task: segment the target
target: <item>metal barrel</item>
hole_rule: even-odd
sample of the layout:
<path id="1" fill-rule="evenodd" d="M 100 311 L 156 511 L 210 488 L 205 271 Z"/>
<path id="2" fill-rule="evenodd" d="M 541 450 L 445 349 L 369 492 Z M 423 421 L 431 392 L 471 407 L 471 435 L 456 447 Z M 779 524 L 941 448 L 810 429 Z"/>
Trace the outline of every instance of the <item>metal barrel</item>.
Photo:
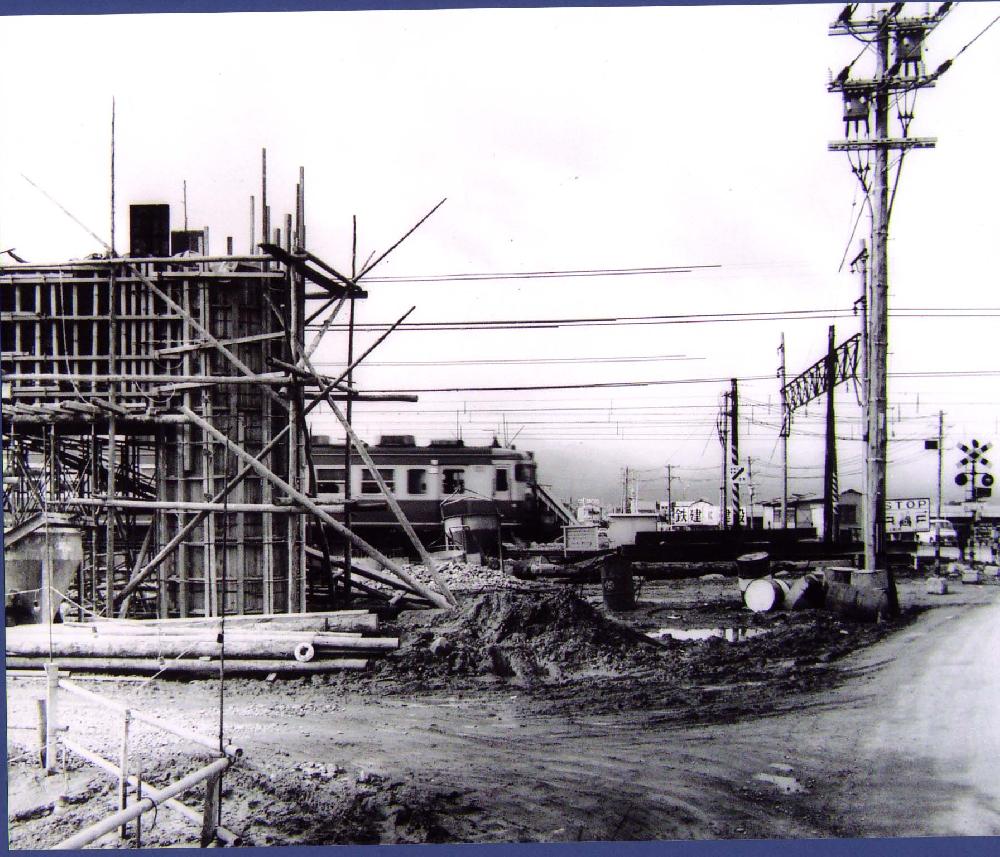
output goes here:
<path id="1" fill-rule="evenodd" d="M 604 604 L 611 611 L 625 611 L 635 609 L 636 605 L 632 566 L 630 562 L 626 561 L 620 555 L 611 555 L 606 557 L 602 569 L 601 578 Z"/>
<path id="2" fill-rule="evenodd" d="M 754 579 L 766 576 L 770 573 L 770 555 L 766 552 L 755 552 L 753 553 L 744 554 L 736 558 L 737 572 L 738 577 L 742 579 Z"/>

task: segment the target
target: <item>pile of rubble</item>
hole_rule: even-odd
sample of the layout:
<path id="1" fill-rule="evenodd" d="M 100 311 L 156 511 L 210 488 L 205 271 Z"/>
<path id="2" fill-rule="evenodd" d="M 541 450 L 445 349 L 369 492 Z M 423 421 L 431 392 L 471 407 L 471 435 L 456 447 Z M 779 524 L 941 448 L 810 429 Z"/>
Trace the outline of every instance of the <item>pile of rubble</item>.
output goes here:
<path id="1" fill-rule="evenodd" d="M 402 634 L 404 641 L 399 651 L 385 661 L 384 668 L 402 669 L 424 679 L 434 676 L 493 676 L 529 684 L 536 680 L 556 679 L 581 670 L 592 671 L 602 665 L 609 668 L 638 665 L 658 656 L 656 642 L 603 616 L 593 606 L 566 589 L 514 581 L 521 591 L 511 587 L 460 597 L 457 610 L 443 612 Z"/>

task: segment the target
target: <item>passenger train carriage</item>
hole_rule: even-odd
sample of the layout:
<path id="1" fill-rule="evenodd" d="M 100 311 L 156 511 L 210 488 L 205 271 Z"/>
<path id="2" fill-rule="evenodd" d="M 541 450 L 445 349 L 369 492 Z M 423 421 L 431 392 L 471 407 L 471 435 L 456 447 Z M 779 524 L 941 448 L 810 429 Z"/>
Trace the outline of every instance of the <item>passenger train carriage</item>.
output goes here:
<path id="1" fill-rule="evenodd" d="M 377 469 L 426 545 L 440 544 L 443 540 L 443 521 L 454 514 L 499 516 L 505 540 L 515 536 L 529 540 L 547 537 L 563 523 L 568 512 L 557 505 L 537 481 L 537 467 L 533 453 L 503 446 L 496 441 L 491 446 L 466 446 L 462 440 L 434 440 L 425 446 L 418 446 L 411 435 L 383 435 L 377 444 L 366 447 Z M 327 437 L 313 436 L 312 454 L 316 472 L 316 490 L 318 501 L 335 503 L 344 499 L 344 444 L 332 444 Z M 378 543 L 402 543 L 393 514 L 388 508 L 362 508 L 352 511 L 352 528 L 358 528 L 365 538 Z M 350 472 L 352 499 L 360 500 L 381 498 L 379 486 L 357 453 L 352 453 Z"/>

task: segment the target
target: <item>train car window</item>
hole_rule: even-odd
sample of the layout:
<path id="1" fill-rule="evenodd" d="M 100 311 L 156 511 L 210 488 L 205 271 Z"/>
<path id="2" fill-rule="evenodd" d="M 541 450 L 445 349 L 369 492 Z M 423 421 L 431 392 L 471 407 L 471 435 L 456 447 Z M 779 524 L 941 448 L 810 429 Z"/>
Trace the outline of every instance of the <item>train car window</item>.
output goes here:
<path id="1" fill-rule="evenodd" d="M 505 468 L 497 468 L 496 472 L 495 487 L 495 491 L 500 492 L 505 492 L 509 490 L 509 471 Z"/>
<path id="2" fill-rule="evenodd" d="M 523 483 L 533 481 L 536 467 L 534 464 L 522 463 L 515 464 L 515 480 Z"/>
<path id="3" fill-rule="evenodd" d="M 343 468 L 332 468 L 318 467 L 316 470 L 316 489 L 318 494 L 333 493 L 341 493 L 343 490 L 345 471 Z"/>
<path id="4" fill-rule="evenodd" d="M 464 469 L 443 469 L 443 494 L 448 495 L 462 493 L 465 491 L 464 475 Z"/>
<path id="5" fill-rule="evenodd" d="M 407 469 L 407 492 L 411 495 L 421 495 L 427 493 L 426 473 L 426 469 Z"/>
<path id="6" fill-rule="evenodd" d="M 366 468 L 362 472 L 361 492 L 364 494 L 376 494 L 380 493 L 380 488 L 370 470 Z M 395 492 L 394 477 L 394 469 L 389 469 L 379 468 L 378 472 L 386 483 L 390 492 Z"/>

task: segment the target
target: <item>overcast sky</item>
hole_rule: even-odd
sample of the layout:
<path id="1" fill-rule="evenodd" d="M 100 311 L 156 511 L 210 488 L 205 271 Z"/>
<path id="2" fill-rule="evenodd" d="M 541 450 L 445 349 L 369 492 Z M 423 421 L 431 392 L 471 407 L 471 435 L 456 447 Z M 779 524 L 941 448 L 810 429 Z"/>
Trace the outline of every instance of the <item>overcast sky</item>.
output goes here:
<path id="1" fill-rule="evenodd" d="M 356 377 L 365 389 L 525 386 L 741 378 L 741 457 L 752 457 L 758 500 L 779 493 L 777 347 L 785 332 L 790 377 L 822 357 L 831 322 L 840 341 L 859 330 L 850 312 L 860 284 L 847 265 L 868 230 L 861 194 L 844 155 L 827 152 L 827 142 L 842 136 L 841 103 L 826 84 L 864 45 L 827 34 L 840 6 L 798 6 L 357 12 L 8 18 L 0 58 L 0 244 L 35 262 L 79 257 L 102 248 L 21 177 L 29 177 L 103 238 L 110 234 L 109 152 L 112 97 L 116 100 L 117 247 L 127 250 L 128 202 L 169 201 L 175 229 L 183 221 L 182 182 L 187 181 L 189 224 L 210 227 L 213 251 L 250 249 L 250 195 L 260 196 L 260 148 L 268 149 L 268 191 L 274 225 L 292 208 L 299 165 L 305 167 L 308 249 L 346 271 L 351 267 L 351 217 L 357 214 L 359 263 L 390 245 L 441 198 L 448 199 L 371 277 L 698 266 L 687 273 L 455 282 L 372 282 L 357 315 L 359 323 L 389 323 L 415 304 L 412 322 L 826 311 L 796 319 L 546 328 L 542 330 L 397 332 Z M 997 345 L 997 237 L 1000 23 L 962 54 L 936 87 L 919 93 L 911 135 L 938 137 L 938 148 L 907 155 L 896 198 L 890 244 L 890 309 L 931 311 L 890 320 L 891 373 L 1000 373 Z M 641 469 L 643 497 L 665 496 L 665 464 L 674 465 L 674 499 L 718 498 L 720 451 L 715 425 L 723 381 L 614 388 L 420 394 L 417 405 L 357 407 L 357 426 L 369 441 L 389 432 L 487 442 L 503 430 L 539 457 L 541 477 L 563 496 L 617 498 L 622 467 Z M 937 459 L 921 441 L 936 434 L 938 409 L 946 412 L 945 498 L 957 497 L 955 443 L 1000 439 L 1000 374 L 955 377 L 891 377 L 890 496 L 934 496 Z M 821 487 L 823 400 L 797 414 L 790 450 L 793 492 L 814 493 Z M 928 66 L 952 57 L 1000 13 L 1000 3 L 961 3 L 928 39 Z M 841 487 L 860 487 L 861 448 L 855 391 L 838 388 L 841 425 Z M 333 332 L 316 354 L 331 372 L 344 357 L 344 336 Z M 332 418 L 317 411 L 316 429 L 334 434 Z M 362 332 L 359 349 L 377 334 Z"/>

